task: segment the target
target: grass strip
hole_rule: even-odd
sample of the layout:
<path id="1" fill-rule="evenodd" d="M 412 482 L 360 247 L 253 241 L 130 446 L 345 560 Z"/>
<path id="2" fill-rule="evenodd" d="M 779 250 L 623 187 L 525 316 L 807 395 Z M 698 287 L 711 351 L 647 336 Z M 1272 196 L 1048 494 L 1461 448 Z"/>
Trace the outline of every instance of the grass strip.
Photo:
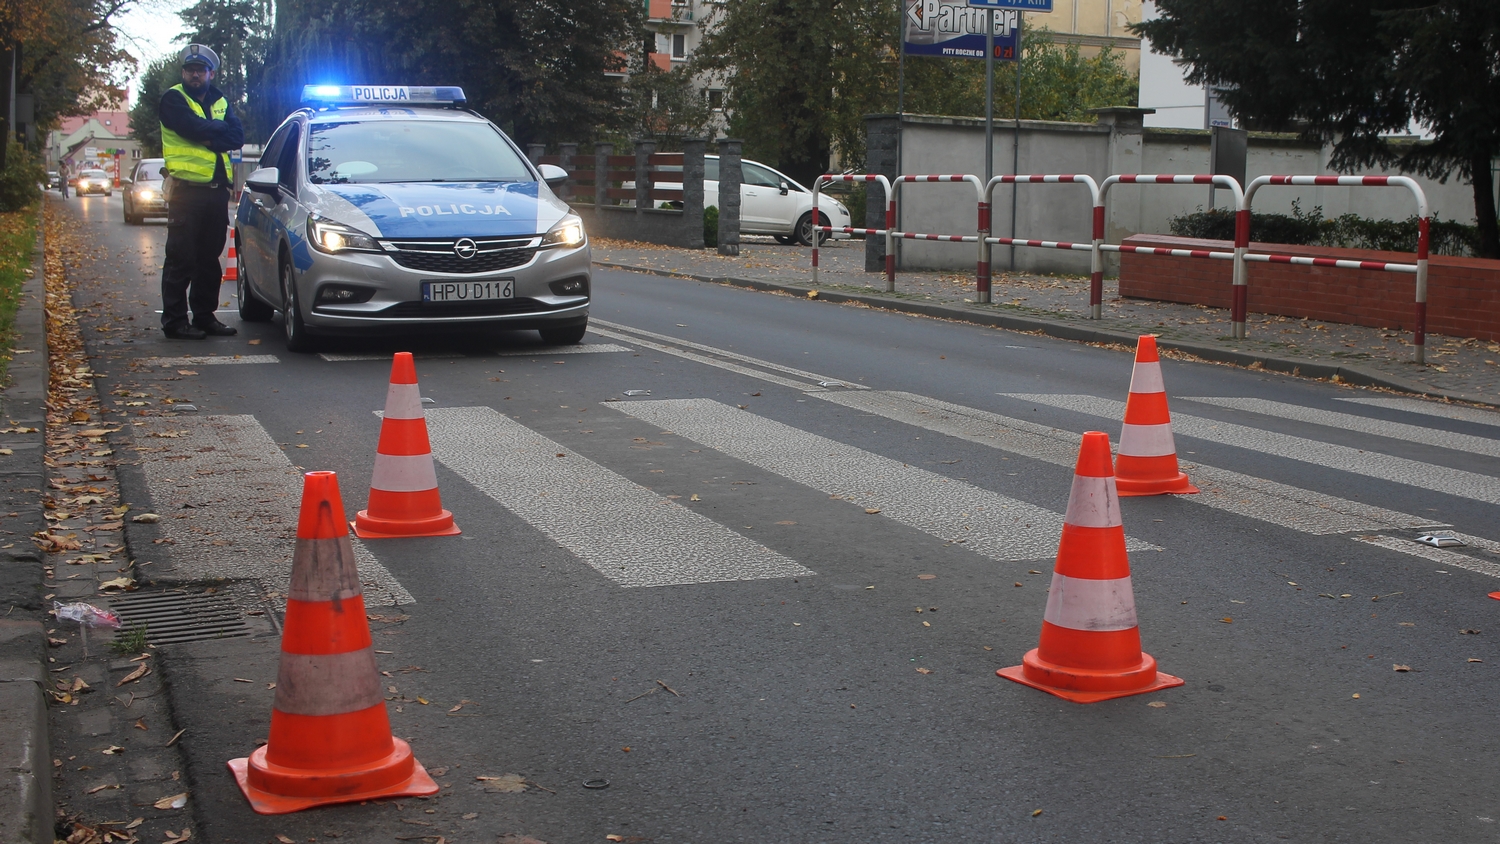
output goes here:
<path id="1" fill-rule="evenodd" d="M 8 366 L 12 358 L 16 335 L 14 329 L 15 316 L 20 306 L 23 286 L 33 272 L 31 267 L 36 240 L 40 204 L 35 204 L 25 210 L 0 214 L 0 383 L 6 383 Z"/>

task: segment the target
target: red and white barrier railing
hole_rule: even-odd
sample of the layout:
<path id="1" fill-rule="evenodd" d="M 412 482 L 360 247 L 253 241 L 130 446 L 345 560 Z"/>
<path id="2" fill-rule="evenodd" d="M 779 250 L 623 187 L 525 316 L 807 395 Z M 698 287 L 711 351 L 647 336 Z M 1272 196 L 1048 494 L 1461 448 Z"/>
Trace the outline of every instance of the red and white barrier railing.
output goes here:
<path id="1" fill-rule="evenodd" d="M 1126 174 L 1109 176 L 1102 184 L 1100 203 L 1102 208 L 1111 187 L 1117 184 L 1185 184 L 1212 185 L 1230 190 L 1236 214 L 1234 252 L 1228 253 L 1205 250 L 1166 250 L 1173 257 L 1198 257 L 1233 260 L 1231 312 L 1232 336 L 1240 340 L 1246 336 L 1247 278 L 1244 261 L 1249 241 L 1249 215 L 1245 202 L 1245 195 L 1238 181 L 1229 176 L 1205 174 Z M 1121 245 L 1103 244 L 1100 248 L 1104 251 L 1159 254 L 1163 252 L 1147 247 L 1129 247 Z"/>
<path id="2" fill-rule="evenodd" d="M 813 181 L 813 213 L 821 216 L 820 193 L 822 185 L 840 182 L 863 182 L 880 184 L 884 190 L 887 201 L 885 229 L 822 226 L 817 224 L 819 217 L 813 217 L 812 246 L 812 284 L 818 284 L 820 231 L 867 235 L 882 235 L 885 239 L 885 270 L 888 292 L 895 292 L 895 257 L 891 232 L 894 228 L 896 211 L 895 196 L 890 182 L 885 176 L 878 174 L 824 174 Z"/>
<path id="3" fill-rule="evenodd" d="M 1091 255 L 1090 306 L 1089 319 L 1102 319 L 1103 267 L 1101 249 L 1104 233 L 1104 212 L 1100 188 L 1091 176 L 1083 174 L 1020 174 L 996 176 L 986 185 L 982 202 L 986 223 L 994 189 L 999 184 L 1082 184 L 1089 190 L 1092 207 L 1092 241 L 1088 244 L 1073 242 L 1015 238 L 989 238 L 989 225 L 980 226 L 985 239 L 980 260 L 984 276 L 979 289 L 978 300 L 983 303 L 991 302 L 989 278 L 991 263 L 990 245 L 1000 245 L 1058 249 L 1072 251 L 1089 251 Z"/>
<path id="4" fill-rule="evenodd" d="M 1413 179 L 1403 176 L 1271 175 L 1252 179 L 1245 192 L 1244 213 L 1248 221 L 1250 205 L 1259 189 L 1267 185 L 1288 186 L 1405 187 L 1413 194 L 1418 206 L 1419 228 L 1415 263 L 1346 260 L 1316 257 L 1253 253 L 1245 254 L 1243 260 L 1264 263 L 1279 263 L 1415 274 L 1415 323 L 1413 329 L 1415 363 L 1425 364 L 1425 333 L 1430 225 L 1429 207 L 1424 192 Z"/>
<path id="5" fill-rule="evenodd" d="M 905 175 L 897 177 L 893 187 L 898 196 L 903 185 L 914 183 L 967 183 L 974 186 L 977 204 L 977 235 L 938 234 L 898 231 L 892 232 L 892 239 L 898 239 L 978 244 L 979 253 L 976 263 L 976 287 L 988 293 L 990 268 L 982 238 L 989 228 L 989 206 L 985 200 L 983 185 L 979 177 L 969 174 L 931 174 L 927 175 Z M 894 292 L 894 272 L 888 276 L 888 292 Z"/>

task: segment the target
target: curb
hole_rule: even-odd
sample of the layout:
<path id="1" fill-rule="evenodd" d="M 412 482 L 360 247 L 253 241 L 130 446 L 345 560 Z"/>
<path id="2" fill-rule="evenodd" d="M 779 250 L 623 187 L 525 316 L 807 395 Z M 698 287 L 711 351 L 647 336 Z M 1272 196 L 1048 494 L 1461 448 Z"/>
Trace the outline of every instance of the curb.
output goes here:
<path id="1" fill-rule="evenodd" d="M 1042 335 L 1075 342 L 1120 344 L 1134 348 L 1139 334 L 1127 331 L 1083 327 L 1068 321 L 999 313 L 958 306 L 907 301 L 874 294 L 847 293 L 800 285 L 728 276 L 709 276 L 613 262 L 593 261 L 597 267 L 732 286 L 767 292 L 779 292 L 804 296 L 816 290 L 818 300 L 836 303 L 856 303 L 883 310 L 914 314 Z M 1194 342 L 1157 338 L 1158 347 L 1191 355 L 1207 361 L 1249 368 L 1258 364 L 1261 370 L 1317 379 L 1339 378 L 1342 382 L 1357 386 L 1379 387 L 1421 396 L 1499 407 L 1499 398 L 1438 389 L 1411 379 L 1402 378 L 1349 365 L 1341 365 L 1227 349 Z"/>
<path id="2" fill-rule="evenodd" d="M 45 528 L 41 492 L 45 487 L 45 434 L 28 434 L 0 467 L 0 487 L 9 508 L 18 514 L 9 519 L 15 530 L 15 548 L 0 551 L 0 600 L 8 605 L 7 618 L 0 621 L 0 710 L 7 713 L 10 726 L 0 734 L 0 840 L 45 844 L 53 842 L 52 770 L 45 689 L 48 676 L 43 626 L 44 616 L 42 556 L 31 544 L 31 533 Z M 10 381 L 0 398 L 6 420 L 45 430 L 48 365 L 45 324 L 44 249 L 45 221 L 40 215 L 31 276 L 25 283 L 15 321 L 17 347 L 36 350 L 31 355 L 13 357 L 8 370 Z"/>

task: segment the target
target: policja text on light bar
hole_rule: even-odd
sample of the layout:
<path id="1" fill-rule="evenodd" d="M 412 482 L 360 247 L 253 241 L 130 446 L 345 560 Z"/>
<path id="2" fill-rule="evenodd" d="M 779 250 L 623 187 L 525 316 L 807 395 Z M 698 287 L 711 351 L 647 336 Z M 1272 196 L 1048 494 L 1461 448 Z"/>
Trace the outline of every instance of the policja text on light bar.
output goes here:
<path id="1" fill-rule="evenodd" d="M 377 85 L 305 85 L 302 94 L 303 103 L 326 106 L 384 103 L 452 105 L 463 104 L 466 100 L 463 90 L 456 86 L 399 86 Z"/>

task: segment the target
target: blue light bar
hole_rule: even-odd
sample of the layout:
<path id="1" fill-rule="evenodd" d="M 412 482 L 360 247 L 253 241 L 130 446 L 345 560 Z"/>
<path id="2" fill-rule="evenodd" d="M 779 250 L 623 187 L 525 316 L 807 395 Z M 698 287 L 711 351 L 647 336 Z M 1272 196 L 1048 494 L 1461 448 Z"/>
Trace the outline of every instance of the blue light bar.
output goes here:
<path id="1" fill-rule="evenodd" d="M 449 105 L 454 106 L 464 104 L 466 100 L 463 90 L 456 86 L 323 85 L 305 85 L 301 97 L 304 103 L 321 106 L 377 104 Z"/>

